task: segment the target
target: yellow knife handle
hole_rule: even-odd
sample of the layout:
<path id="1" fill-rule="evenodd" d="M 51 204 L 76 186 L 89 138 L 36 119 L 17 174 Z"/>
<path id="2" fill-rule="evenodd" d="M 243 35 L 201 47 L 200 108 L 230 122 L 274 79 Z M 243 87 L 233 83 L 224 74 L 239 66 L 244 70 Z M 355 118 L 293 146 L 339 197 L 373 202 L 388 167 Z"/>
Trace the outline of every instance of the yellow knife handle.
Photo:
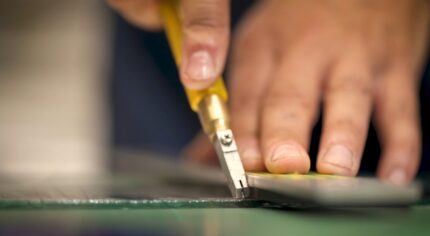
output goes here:
<path id="1" fill-rule="evenodd" d="M 161 3 L 161 14 L 164 21 L 165 30 L 169 44 L 175 60 L 176 64 L 178 68 L 181 63 L 182 45 L 182 36 L 181 21 L 180 17 L 178 13 L 178 0 L 162 0 Z M 191 109 L 196 112 L 199 112 L 200 107 L 199 105 L 204 98 L 211 95 L 216 94 L 226 103 L 228 98 L 227 91 L 224 84 L 222 77 L 219 77 L 209 88 L 202 90 L 194 90 L 185 88 L 186 93 Z"/>
<path id="2" fill-rule="evenodd" d="M 250 193 L 245 173 L 230 126 L 230 120 L 226 105 L 227 99 L 227 92 L 222 78 L 220 76 L 209 88 L 202 90 L 193 90 L 185 88 L 189 103 L 193 111 L 197 112 L 204 131 L 208 135 L 214 146 L 222 168 L 224 171 L 232 196 L 236 198 L 246 198 Z M 181 63 L 182 45 L 182 32 L 178 10 L 178 0 L 163 0 L 161 3 L 161 12 L 164 23 L 166 34 L 176 63 L 179 68 Z"/>

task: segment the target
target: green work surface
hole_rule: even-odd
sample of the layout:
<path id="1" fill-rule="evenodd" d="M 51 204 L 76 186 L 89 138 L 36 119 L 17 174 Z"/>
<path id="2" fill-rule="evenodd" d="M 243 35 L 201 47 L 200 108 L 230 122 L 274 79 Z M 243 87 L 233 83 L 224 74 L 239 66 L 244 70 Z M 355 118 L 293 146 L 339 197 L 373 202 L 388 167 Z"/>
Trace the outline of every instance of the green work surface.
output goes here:
<path id="1" fill-rule="evenodd" d="M 174 164 L 145 159 L 138 155 L 135 161 L 133 156 L 121 155 L 121 162 L 115 164 L 116 169 L 107 175 L 96 178 L 59 178 L 50 176 L 25 178 L 19 178 L 0 176 L 0 235 L 222 235 L 358 235 L 362 236 L 379 235 L 430 235 L 430 201 L 426 200 L 409 207 L 395 208 L 343 208 L 331 209 L 312 206 L 290 201 L 281 206 L 271 203 L 252 199 L 242 200 L 232 199 L 225 182 L 220 181 L 219 171 L 212 173 L 207 169 L 182 167 Z"/>
<path id="2" fill-rule="evenodd" d="M 430 205 L 420 205 L 405 209 L 392 209 L 386 208 L 326 210 L 320 209 L 305 210 L 281 209 L 241 208 L 211 208 L 189 209 L 130 209 L 102 210 L 98 209 L 88 210 L 18 210 L 0 211 L 0 235 L 18 235 L 35 233 L 39 235 L 99 235 L 103 234 L 114 235 L 248 235 L 346 235 L 350 236 L 391 235 L 430 235 Z"/>

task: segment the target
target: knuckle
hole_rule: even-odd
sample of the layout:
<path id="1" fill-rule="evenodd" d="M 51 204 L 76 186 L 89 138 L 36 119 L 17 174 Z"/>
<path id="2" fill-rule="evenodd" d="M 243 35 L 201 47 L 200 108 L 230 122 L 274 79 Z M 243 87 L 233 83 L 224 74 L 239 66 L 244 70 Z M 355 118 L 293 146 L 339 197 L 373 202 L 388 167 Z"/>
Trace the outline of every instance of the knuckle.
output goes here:
<path id="1" fill-rule="evenodd" d="M 395 98 L 395 102 L 388 102 L 386 105 L 386 117 L 393 118 L 400 121 L 404 120 L 409 121 L 414 121 L 418 115 L 417 107 L 417 103 L 415 102 L 411 102 L 410 99 L 404 98 L 403 99 L 398 96 Z"/>
<path id="2" fill-rule="evenodd" d="M 266 98 L 265 105 L 268 107 L 276 108 L 277 109 L 294 108 L 304 113 L 308 113 L 313 110 L 314 110 L 315 106 L 315 102 L 311 101 L 308 96 L 299 92 L 295 92 L 293 88 L 289 92 L 283 91 L 274 91 L 268 94 Z"/>
<path id="3" fill-rule="evenodd" d="M 186 29 L 195 30 L 205 29 L 206 30 L 226 30 L 228 25 L 228 17 L 220 17 L 225 15 L 224 9 L 221 8 L 216 1 L 195 1 L 192 12 L 188 12 L 191 14 L 184 14 L 184 26 Z"/>
<path id="4" fill-rule="evenodd" d="M 337 119 L 327 124 L 327 127 L 330 127 L 331 130 L 328 132 L 331 140 L 334 142 L 343 142 L 348 144 L 356 149 L 358 149 L 360 145 L 361 141 L 365 139 L 367 132 L 367 126 L 364 126 L 355 121 L 351 119 L 341 118 L 343 119 Z"/>
<path id="5" fill-rule="evenodd" d="M 398 147 L 398 148 L 404 150 L 410 156 L 416 156 L 419 154 L 420 146 L 420 140 L 411 138 L 411 139 L 404 140 L 400 140 L 394 144 Z"/>
<path id="6" fill-rule="evenodd" d="M 222 22 L 217 19 L 212 18 L 208 16 L 202 15 L 197 15 L 184 23 L 184 28 L 194 31 L 207 30 L 215 30 L 213 31 L 219 30 L 223 30 L 225 26 Z"/>
<path id="7" fill-rule="evenodd" d="M 372 97 L 374 88 L 373 84 L 370 79 L 365 76 L 346 76 L 341 79 L 340 79 L 336 82 L 329 85 L 328 88 L 328 92 L 331 93 L 350 93 L 357 94 L 363 97 Z"/>
<path id="8" fill-rule="evenodd" d="M 349 133 L 352 137 L 357 136 L 362 136 L 367 132 L 365 128 L 357 122 L 351 119 L 343 118 L 342 119 L 338 119 L 333 121 L 333 125 L 334 123 L 340 130 L 344 130 L 344 132 Z"/>
<path id="9" fill-rule="evenodd" d="M 326 47 L 333 44 L 332 42 L 337 38 L 336 33 L 330 27 L 326 27 L 323 22 L 322 25 L 309 22 L 311 23 L 303 25 L 298 29 L 298 33 L 291 37 L 289 43 L 292 48 L 297 47 L 304 46 L 308 47 L 313 45 L 317 48 L 321 50 L 321 48 Z"/>
<path id="10" fill-rule="evenodd" d="M 268 50 L 267 44 L 265 39 L 260 34 L 256 33 L 252 35 L 246 35 L 234 36 L 231 49 L 232 51 L 231 58 L 232 70 L 244 72 L 248 72 L 249 73 L 248 77 L 253 77 L 254 75 L 255 69 L 251 70 L 250 67 L 250 63 L 255 62 L 260 62 L 262 59 L 262 47 L 264 50 Z"/>
<path id="11" fill-rule="evenodd" d="M 269 112 L 276 115 L 278 119 L 286 123 L 292 124 L 296 124 L 302 126 L 307 126 L 313 123 L 316 110 L 316 103 L 312 101 L 306 96 L 300 93 L 289 92 L 287 93 L 273 92 L 267 96 L 264 106 L 265 112 Z"/>
<path id="12" fill-rule="evenodd" d="M 391 124 L 389 124 L 393 127 L 390 127 L 389 132 L 390 135 L 386 138 L 390 139 L 399 144 L 399 146 L 412 146 L 409 144 L 416 144 L 420 143 L 421 137 L 421 132 L 417 123 L 409 121 L 410 120 L 393 120 Z"/>

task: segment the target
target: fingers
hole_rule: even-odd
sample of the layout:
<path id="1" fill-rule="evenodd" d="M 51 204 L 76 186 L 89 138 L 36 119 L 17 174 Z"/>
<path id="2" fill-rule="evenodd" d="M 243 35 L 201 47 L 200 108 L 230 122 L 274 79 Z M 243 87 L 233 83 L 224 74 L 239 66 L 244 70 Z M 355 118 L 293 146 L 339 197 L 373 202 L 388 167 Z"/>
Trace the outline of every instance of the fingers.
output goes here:
<path id="1" fill-rule="evenodd" d="M 376 98 L 376 121 L 383 149 L 382 155 L 378 169 L 378 176 L 383 179 L 390 181 L 396 184 L 404 184 L 410 182 L 416 174 L 420 159 L 421 141 L 420 134 L 418 110 L 418 90 L 413 73 L 409 73 L 403 69 L 396 69 L 387 74 L 381 81 Z M 403 68 L 399 65 L 397 68 Z"/>
<path id="2" fill-rule="evenodd" d="M 262 144 L 266 168 L 271 172 L 276 173 L 289 173 L 294 172 L 305 173 L 309 171 L 310 165 L 310 161 L 307 152 L 311 130 L 315 122 L 319 104 L 321 78 L 324 73 L 326 57 L 315 55 L 310 56 L 311 52 L 295 48 L 295 51 L 289 52 L 288 57 L 282 60 L 279 69 L 273 77 L 273 81 L 266 93 L 266 97 L 263 105 L 262 118 L 261 122 L 262 128 L 261 132 Z"/>
<path id="3" fill-rule="evenodd" d="M 263 33 L 248 30 L 248 32 L 240 32 L 239 36 L 233 45 L 233 54 L 229 76 L 231 82 L 230 87 L 231 93 L 230 106 L 232 126 L 245 170 L 250 171 L 261 171 L 265 170 L 263 159 L 258 140 L 259 114 L 260 101 L 267 82 L 271 74 L 273 67 L 273 53 L 271 45 L 263 35 Z M 259 26 L 254 24 L 253 29 Z"/>
<path id="4" fill-rule="evenodd" d="M 185 87 L 192 89 L 203 89 L 211 85 L 222 72 L 224 67 L 229 39 L 229 28 L 230 20 L 228 0 L 181 0 L 183 40 L 183 50 L 180 68 L 181 80 Z M 112 7 L 120 12 L 127 20 L 136 25 L 149 30 L 161 30 L 163 23 L 159 13 L 160 0 L 107 0 Z"/>
<path id="5" fill-rule="evenodd" d="M 372 90 L 373 86 L 369 66 L 367 66 L 365 57 L 359 52 L 362 50 L 350 50 L 334 67 L 331 75 L 326 84 L 324 94 L 324 100 L 323 127 L 322 134 L 317 162 L 317 171 L 321 173 L 353 176 L 357 174 L 359 168 L 367 134 L 371 111 L 372 98 L 373 94 Z"/>
<path id="6" fill-rule="evenodd" d="M 192 89 L 203 89 L 211 85 L 217 77 L 221 74 L 224 67 L 229 38 L 229 0 L 181 0 L 183 32 L 183 49 L 181 67 L 180 65 L 181 80 L 185 87 Z"/>
<path id="7" fill-rule="evenodd" d="M 163 23 L 159 13 L 159 0 L 107 0 L 108 4 L 113 8 L 117 10 L 120 14 L 130 22 L 139 27 L 152 31 L 157 31 L 162 29 Z"/>

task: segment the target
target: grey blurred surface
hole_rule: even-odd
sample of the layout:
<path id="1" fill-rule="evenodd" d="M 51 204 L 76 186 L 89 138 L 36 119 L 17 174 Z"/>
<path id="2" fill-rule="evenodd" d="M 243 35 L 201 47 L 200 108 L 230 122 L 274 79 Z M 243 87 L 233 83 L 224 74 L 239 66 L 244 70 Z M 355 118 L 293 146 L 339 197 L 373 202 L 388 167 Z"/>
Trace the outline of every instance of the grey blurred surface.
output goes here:
<path id="1" fill-rule="evenodd" d="M 105 164 L 104 160 L 108 133 L 106 116 L 105 92 L 110 39 L 108 10 L 103 1 L 71 0 L 40 0 L 36 1 L 26 0 L 9 1 L 0 0 L 0 164 L 0 175 L 25 175 L 29 174 L 52 175 L 91 175 L 103 172 Z"/>

